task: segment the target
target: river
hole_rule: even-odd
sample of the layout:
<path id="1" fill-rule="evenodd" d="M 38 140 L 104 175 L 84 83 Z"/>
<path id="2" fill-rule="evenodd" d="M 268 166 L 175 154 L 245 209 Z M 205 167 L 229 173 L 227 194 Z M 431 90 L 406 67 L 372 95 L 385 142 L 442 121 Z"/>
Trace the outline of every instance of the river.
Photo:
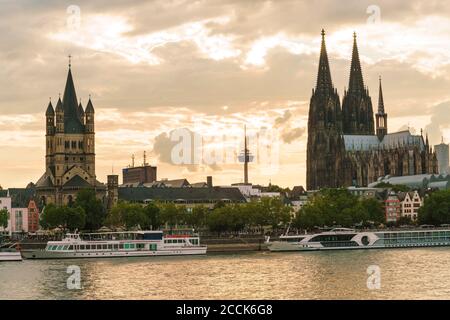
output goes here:
<path id="1" fill-rule="evenodd" d="M 0 299 L 7 299 L 426 299 L 450 299 L 450 248 L 418 248 L 413 249 L 356 250 L 352 251 L 278 253 L 262 252 L 231 254 L 212 254 L 207 256 L 98 259 L 60 260 L 26 260 L 22 262 L 0 262 Z M 71 273 L 67 273 L 69 266 L 69 271 L 79 269 L 80 288 L 68 288 L 67 283 Z M 69 286 L 74 283 L 70 277 Z M 377 281 L 367 281 L 376 277 Z M 376 273 L 369 275 L 368 268 L 371 274 L 376 269 Z"/>

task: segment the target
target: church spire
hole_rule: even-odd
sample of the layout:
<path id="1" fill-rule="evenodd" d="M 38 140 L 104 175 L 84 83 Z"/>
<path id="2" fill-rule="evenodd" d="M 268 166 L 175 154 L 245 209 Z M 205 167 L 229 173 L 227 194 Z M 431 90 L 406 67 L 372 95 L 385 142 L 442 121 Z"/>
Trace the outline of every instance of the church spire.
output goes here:
<path id="1" fill-rule="evenodd" d="M 384 114 L 385 110 L 384 109 L 384 103 L 382 90 L 381 75 L 379 78 L 379 92 L 378 109 L 378 113 L 380 114 Z"/>
<path id="2" fill-rule="evenodd" d="M 364 90 L 364 85 L 361 66 L 359 56 L 359 55 L 356 37 L 357 39 L 356 32 L 353 35 L 354 40 L 353 42 L 353 46 L 351 66 L 349 84 L 349 92 L 363 92 Z"/>
<path id="3" fill-rule="evenodd" d="M 333 92 L 331 76 L 328 57 L 326 48 L 325 37 L 325 32 L 323 28 L 321 33 L 322 39 L 320 55 L 318 75 L 317 78 L 316 91 L 323 92 Z"/>
<path id="4" fill-rule="evenodd" d="M 69 65 L 67 79 L 62 102 L 64 111 L 64 115 L 65 129 L 66 133 L 80 133 L 84 132 L 84 127 L 80 119 L 80 112 L 73 79 L 71 69 L 71 62 L 69 59 Z"/>

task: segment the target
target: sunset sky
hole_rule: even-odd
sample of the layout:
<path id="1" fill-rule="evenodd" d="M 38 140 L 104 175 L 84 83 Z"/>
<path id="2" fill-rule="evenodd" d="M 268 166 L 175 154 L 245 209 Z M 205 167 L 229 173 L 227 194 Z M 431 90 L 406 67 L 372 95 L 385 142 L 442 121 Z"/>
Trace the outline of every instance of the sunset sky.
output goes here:
<path id="1" fill-rule="evenodd" d="M 68 54 L 72 55 L 72 70 L 78 97 L 85 107 L 90 94 L 96 111 L 96 132 L 97 178 L 104 183 L 111 172 L 118 173 L 131 162 L 131 155 L 136 154 L 136 164 L 141 163 L 144 149 L 150 163 L 158 166 L 158 178 L 186 178 L 191 182 L 205 181 L 208 174 L 213 176 L 214 184 L 225 185 L 243 181 L 242 166 L 233 161 L 204 161 L 199 165 L 178 165 L 173 163 L 171 152 L 176 142 L 171 141 L 170 134 L 173 130 L 186 129 L 199 135 L 203 144 L 202 154 L 230 148 L 239 151 L 244 124 L 250 136 L 270 133 L 268 141 L 250 139 L 249 149 L 257 156 L 267 146 L 274 156 L 269 165 L 259 156 L 250 167 L 250 182 L 262 184 L 274 183 L 284 186 L 304 185 L 306 172 L 307 113 L 311 91 L 315 84 L 322 27 L 325 31 L 333 82 L 341 98 L 348 83 L 353 32 L 357 33 L 364 78 L 375 108 L 378 100 L 378 77 L 382 76 L 384 99 L 390 132 L 409 128 L 419 134 L 422 127 L 433 144 L 450 141 L 450 7 L 449 1 L 429 0 L 364 1 L 360 0 L 258 1 L 218 0 L 196 1 L 129 1 L 107 0 L 85 1 L 24 1 L 0 0 L 0 185 L 4 187 L 25 187 L 28 182 L 36 182 L 45 170 L 45 112 L 50 96 L 54 104 L 64 89 L 68 66 Z"/>

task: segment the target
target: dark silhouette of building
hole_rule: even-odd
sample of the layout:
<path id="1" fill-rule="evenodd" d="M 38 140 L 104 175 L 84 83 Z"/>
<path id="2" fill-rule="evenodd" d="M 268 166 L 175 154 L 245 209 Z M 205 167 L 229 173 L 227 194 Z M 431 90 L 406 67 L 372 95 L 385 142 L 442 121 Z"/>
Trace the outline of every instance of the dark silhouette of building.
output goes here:
<path id="1" fill-rule="evenodd" d="M 380 177 L 388 175 L 395 176 L 400 176 L 430 173 L 437 173 L 437 162 L 436 155 L 430 146 L 427 135 L 426 140 L 421 135 L 412 135 L 409 130 L 393 133 L 388 133 L 387 118 L 384 107 L 384 102 L 380 78 L 378 110 L 376 117 L 376 133 L 374 127 L 374 118 L 371 99 L 368 88 L 364 86 L 363 78 L 355 33 L 353 43 L 353 49 L 348 90 L 345 91 L 341 110 L 339 95 L 333 85 L 325 41 L 325 33 L 322 29 L 322 39 L 316 88 L 312 90 L 308 122 L 307 164 L 307 190 L 313 190 L 328 187 L 366 186 Z"/>

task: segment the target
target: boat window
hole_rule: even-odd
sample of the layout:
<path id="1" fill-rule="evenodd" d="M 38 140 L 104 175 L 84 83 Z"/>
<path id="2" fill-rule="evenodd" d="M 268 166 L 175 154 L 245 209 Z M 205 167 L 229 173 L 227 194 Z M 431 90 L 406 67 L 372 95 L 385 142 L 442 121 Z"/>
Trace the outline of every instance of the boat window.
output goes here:
<path id="1" fill-rule="evenodd" d="M 144 233 L 143 235 L 143 239 L 146 240 L 162 240 L 163 233 L 161 232 L 154 232 L 150 233 Z"/>
<path id="2" fill-rule="evenodd" d="M 63 246 L 61 245 L 56 247 L 58 248 L 55 250 L 59 250 L 57 251 L 62 250 Z"/>
<path id="3" fill-rule="evenodd" d="M 122 243 L 119 244 L 119 249 L 124 249 L 124 244 Z"/>
<path id="4" fill-rule="evenodd" d="M 103 244 L 102 247 L 103 250 L 105 250 L 109 247 L 108 246 L 107 244 Z"/>
<path id="5" fill-rule="evenodd" d="M 80 245 L 80 250 L 85 250 L 85 245 Z"/>
<path id="6" fill-rule="evenodd" d="M 67 249 L 72 251 L 74 247 L 75 246 L 71 245 L 68 247 L 69 248 Z"/>
<path id="7" fill-rule="evenodd" d="M 108 248 L 110 251 L 113 247 L 113 245 L 112 244 L 108 244 Z"/>

